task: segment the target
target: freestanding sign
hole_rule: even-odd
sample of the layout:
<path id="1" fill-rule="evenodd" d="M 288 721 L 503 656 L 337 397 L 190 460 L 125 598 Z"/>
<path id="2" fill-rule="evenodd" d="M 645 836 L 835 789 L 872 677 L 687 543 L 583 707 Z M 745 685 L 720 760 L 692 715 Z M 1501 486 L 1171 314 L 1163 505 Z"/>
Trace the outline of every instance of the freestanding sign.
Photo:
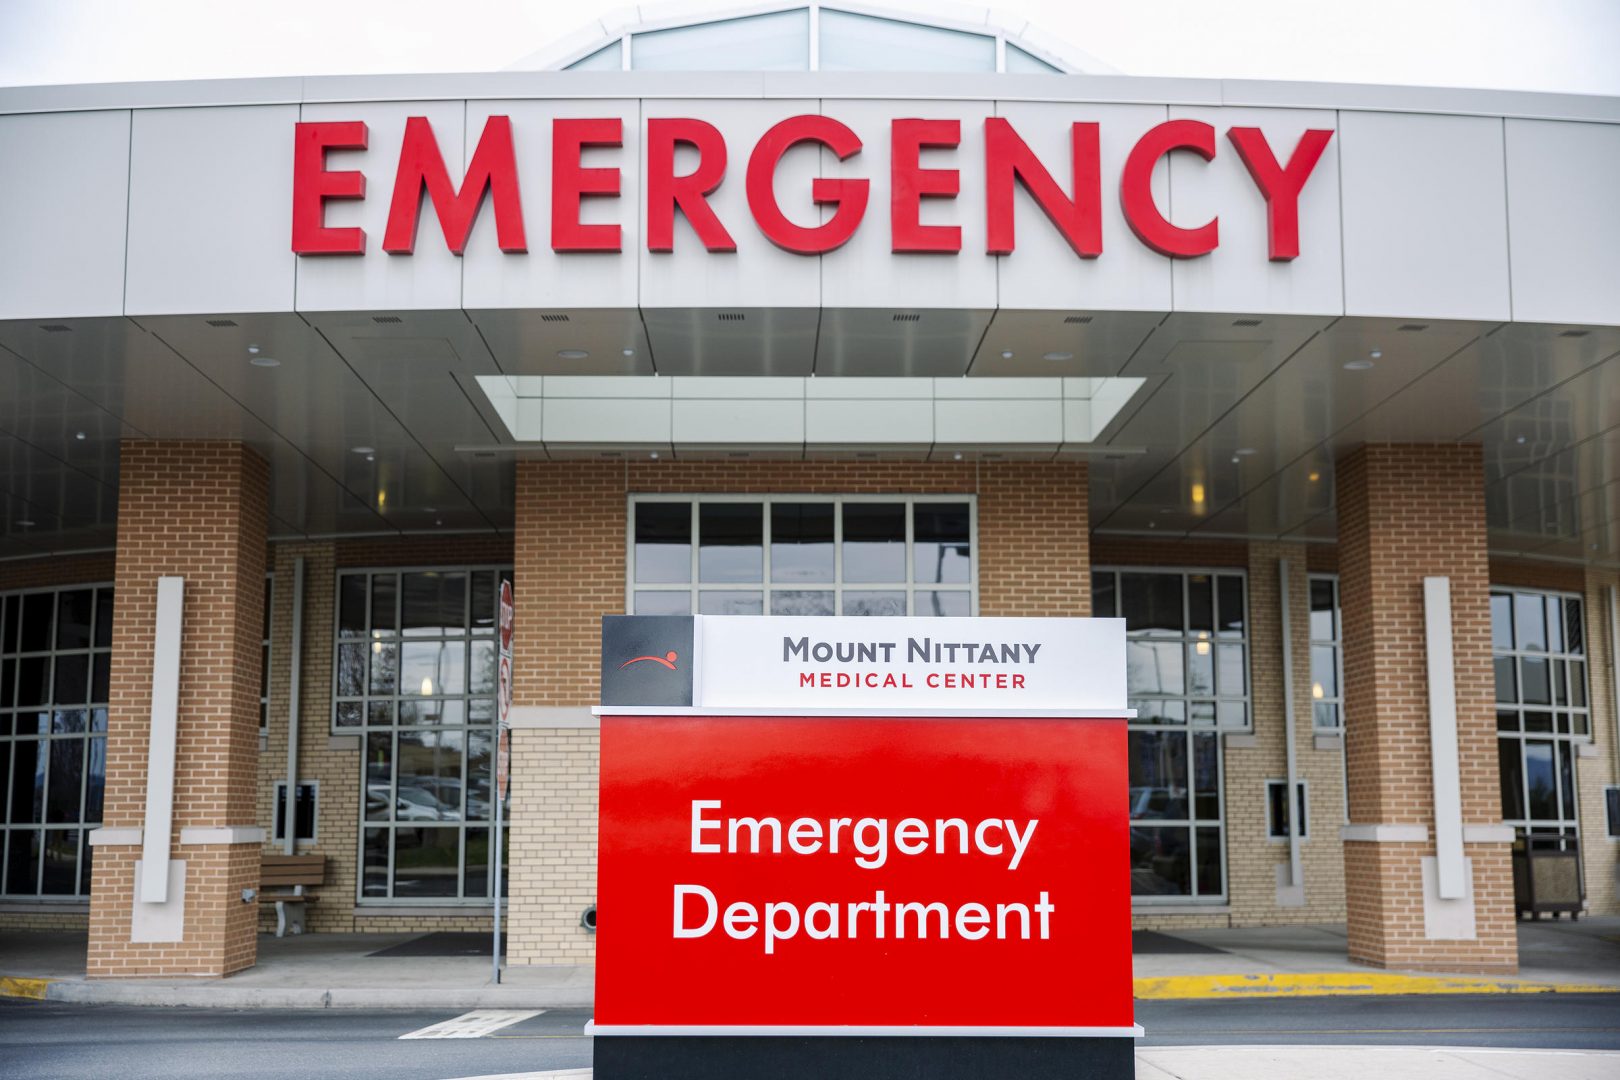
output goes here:
<path id="1" fill-rule="evenodd" d="M 886 618 L 608 617 L 603 639 L 595 1068 L 597 1077 L 997 1075 L 1129 1077 L 1134 1069 L 1131 976 L 1123 625 L 1118 620 Z"/>

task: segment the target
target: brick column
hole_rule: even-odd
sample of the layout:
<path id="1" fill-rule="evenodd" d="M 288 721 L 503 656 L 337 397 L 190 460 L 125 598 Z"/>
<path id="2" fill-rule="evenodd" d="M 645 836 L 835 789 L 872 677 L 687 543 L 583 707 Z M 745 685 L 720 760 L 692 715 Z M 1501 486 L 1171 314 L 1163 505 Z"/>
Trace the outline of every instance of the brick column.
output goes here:
<path id="1" fill-rule="evenodd" d="M 87 972 L 92 977 L 163 976 L 222 976 L 254 964 L 258 902 L 243 903 L 242 890 L 257 888 L 261 830 L 254 826 L 260 655 L 268 509 L 268 467 L 262 459 L 238 442 L 127 441 L 121 446 L 105 813 L 95 852 Z M 137 903 L 135 873 L 144 826 L 158 579 L 166 575 L 184 578 L 172 826 L 167 857 L 184 865 L 183 885 L 162 905 Z"/>
<path id="2" fill-rule="evenodd" d="M 1350 826 L 1344 848 L 1350 958 L 1381 967 L 1509 973 L 1518 969 L 1509 844 L 1502 836 L 1494 714 L 1482 452 L 1478 446 L 1369 446 L 1351 452 L 1339 464 L 1336 477 L 1343 623 Z M 1464 900 L 1442 900 L 1432 883 L 1426 888 L 1424 863 L 1436 855 L 1423 578 L 1442 575 L 1450 580 L 1462 822 L 1471 889 Z"/>

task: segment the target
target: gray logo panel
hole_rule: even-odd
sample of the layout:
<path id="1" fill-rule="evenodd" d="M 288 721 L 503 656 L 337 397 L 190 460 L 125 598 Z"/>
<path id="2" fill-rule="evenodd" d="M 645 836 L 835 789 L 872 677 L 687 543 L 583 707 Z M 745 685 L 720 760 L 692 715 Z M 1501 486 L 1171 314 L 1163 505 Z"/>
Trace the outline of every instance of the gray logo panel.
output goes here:
<path id="1" fill-rule="evenodd" d="M 692 616 L 648 616 L 603 616 L 600 703 L 606 706 L 689 706 L 693 705 L 694 627 Z"/>

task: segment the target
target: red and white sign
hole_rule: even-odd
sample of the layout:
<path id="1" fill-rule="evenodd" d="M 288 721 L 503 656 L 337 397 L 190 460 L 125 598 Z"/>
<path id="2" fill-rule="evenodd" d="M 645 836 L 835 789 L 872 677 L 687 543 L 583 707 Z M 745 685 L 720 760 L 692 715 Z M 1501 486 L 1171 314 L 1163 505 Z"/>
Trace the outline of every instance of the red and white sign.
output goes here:
<path id="1" fill-rule="evenodd" d="M 696 617 L 691 628 L 695 665 L 691 707 L 648 705 L 680 671 L 656 672 L 635 685 L 616 681 L 620 657 L 605 656 L 601 715 L 596 1032 L 604 1034 L 800 1033 L 1132 1035 L 1124 626 L 1116 619 Z M 678 617 L 614 617 L 603 637 L 649 653 L 686 630 Z"/>
<path id="2" fill-rule="evenodd" d="M 602 717 L 596 1030 L 649 1026 L 715 1030 L 739 1026 L 834 1034 L 901 1028 L 963 1033 L 1131 1034 L 1132 1011 L 1125 719 L 626 716 Z"/>
<path id="3" fill-rule="evenodd" d="M 990 715 L 1030 710 L 1058 710 L 1067 715 L 1118 714 L 1126 707 L 1124 622 L 1116 619 L 978 618 L 911 617 L 879 619 L 778 616 L 698 616 L 693 619 L 697 669 L 693 691 L 693 707 L 712 709 L 763 709 L 790 712 L 933 710 L 950 714 Z"/>
<path id="4" fill-rule="evenodd" d="M 963 245 L 960 225 L 923 222 L 923 209 L 957 199 L 964 168 L 982 172 L 984 204 L 962 212 L 984 215 L 986 255 L 1011 255 L 1015 248 L 1015 188 L 1023 188 L 1080 259 L 1102 257 L 1104 198 L 1115 198 L 1136 239 L 1162 256 L 1192 259 L 1213 252 L 1220 242 L 1218 215 L 1192 226 L 1173 223 L 1154 198 L 1152 176 L 1161 159 L 1180 151 L 1211 162 L 1222 149 L 1216 127 L 1199 119 L 1170 119 L 1139 134 L 1118 177 L 1102 177 L 1100 123 L 1080 120 L 1068 126 L 1068 160 L 1041 160 L 1007 118 L 985 118 L 983 160 L 961 161 L 962 121 L 901 117 L 889 122 L 888 225 L 893 253 L 960 253 Z M 841 248 L 864 224 L 881 176 L 816 177 L 807 191 L 778 191 L 777 167 L 794 148 L 809 146 L 858 165 L 864 142 L 853 128 L 831 114 L 784 115 L 749 147 L 730 147 L 718 126 L 697 117 L 649 117 L 644 124 L 646 250 L 659 253 L 698 243 L 709 253 L 736 253 L 735 230 L 751 226 L 787 253 L 816 256 Z M 486 120 L 461 179 L 452 178 L 429 118 L 420 115 L 406 119 L 381 249 L 396 256 L 414 253 L 424 193 L 434 209 L 447 248 L 461 256 L 486 196 L 492 207 L 499 250 L 524 255 L 528 245 L 511 116 L 493 115 Z M 614 151 L 625 146 L 624 122 L 619 116 L 554 118 L 551 122 L 550 238 L 555 252 L 620 252 L 621 223 L 583 220 L 582 207 L 620 198 L 623 170 L 640 167 L 633 159 L 585 166 L 584 152 Z M 327 167 L 328 151 L 365 151 L 371 133 L 363 120 L 299 122 L 295 128 L 292 186 L 292 251 L 301 255 L 361 255 L 367 247 L 364 229 L 326 225 L 327 203 L 368 197 L 365 172 Z M 1266 203 L 1268 259 L 1286 262 L 1300 256 L 1299 200 L 1334 132 L 1308 128 L 1293 146 L 1273 147 L 1260 127 L 1231 126 L 1225 137 Z M 723 220 L 709 199 L 727 180 L 729 158 L 747 153 L 742 175 L 750 221 Z M 697 156 L 691 170 L 676 174 L 677 153 Z M 827 208 L 814 225 L 798 223 L 817 208 Z"/>

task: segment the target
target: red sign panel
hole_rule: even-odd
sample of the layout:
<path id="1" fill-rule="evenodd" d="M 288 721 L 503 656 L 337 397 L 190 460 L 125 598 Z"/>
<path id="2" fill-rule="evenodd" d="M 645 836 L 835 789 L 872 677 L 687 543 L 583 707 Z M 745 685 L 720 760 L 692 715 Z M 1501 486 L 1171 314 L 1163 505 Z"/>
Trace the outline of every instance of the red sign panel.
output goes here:
<path id="1" fill-rule="evenodd" d="M 608 715 L 601 718 L 599 872 L 596 1024 L 982 1027 L 1128 1027 L 1132 1022 L 1126 739 L 1124 719 L 1001 719 L 660 717 Z"/>

